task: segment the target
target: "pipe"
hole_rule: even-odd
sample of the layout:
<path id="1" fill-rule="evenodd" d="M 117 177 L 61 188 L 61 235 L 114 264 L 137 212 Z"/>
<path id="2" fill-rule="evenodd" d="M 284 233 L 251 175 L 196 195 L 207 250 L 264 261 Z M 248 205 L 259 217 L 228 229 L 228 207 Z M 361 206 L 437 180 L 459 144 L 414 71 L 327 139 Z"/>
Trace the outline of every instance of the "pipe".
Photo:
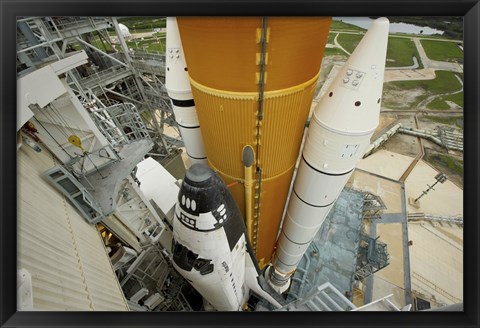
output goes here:
<path id="1" fill-rule="evenodd" d="M 381 100 L 388 38 L 389 22 L 385 17 L 375 20 L 330 87 L 320 100 L 312 116 L 311 123 L 307 133 L 297 176 L 294 183 L 292 195 L 289 201 L 285 218 L 273 259 L 273 265 L 267 273 L 270 285 L 281 293 L 290 285 L 290 279 L 302 257 L 317 233 L 344 186 L 370 143 L 370 139 L 379 122 Z"/>
<path id="2" fill-rule="evenodd" d="M 246 216 L 245 216 L 247 232 L 249 240 L 251 241 L 253 236 L 253 232 L 252 228 L 253 226 L 252 205 L 252 201 L 253 189 L 255 180 L 253 179 L 252 172 L 253 165 L 255 161 L 255 154 L 253 149 L 249 144 L 243 148 L 242 155 L 242 162 L 244 166 L 244 178 L 245 200 L 245 210 Z"/>
<path id="3" fill-rule="evenodd" d="M 385 133 L 378 138 L 373 142 L 371 144 L 367 149 L 364 156 L 362 157 L 364 158 L 368 157 L 371 153 L 383 144 L 391 137 L 402 127 L 402 123 L 399 123 L 395 125 Z"/>
<path id="4" fill-rule="evenodd" d="M 442 141 L 438 138 L 428 133 L 427 131 L 423 130 L 418 130 L 402 128 L 400 130 L 399 128 L 399 133 L 401 133 L 424 138 L 429 140 L 439 145 L 440 146 L 445 146 Z"/>

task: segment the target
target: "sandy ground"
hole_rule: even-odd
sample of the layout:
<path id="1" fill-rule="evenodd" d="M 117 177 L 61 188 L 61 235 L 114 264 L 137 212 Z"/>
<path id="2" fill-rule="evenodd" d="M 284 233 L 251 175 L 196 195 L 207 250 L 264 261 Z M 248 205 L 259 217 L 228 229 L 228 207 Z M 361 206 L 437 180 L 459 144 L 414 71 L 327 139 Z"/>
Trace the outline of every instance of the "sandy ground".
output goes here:
<path id="1" fill-rule="evenodd" d="M 386 150 L 380 150 L 375 152 L 366 158 L 361 160 L 357 166 L 359 168 L 383 176 L 387 177 L 394 180 L 398 180 L 412 162 L 414 158 Z"/>
<path id="2" fill-rule="evenodd" d="M 381 197 L 387 208 L 383 213 L 402 213 L 401 198 L 401 193 L 400 195 L 401 188 L 398 183 L 384 179 L 371 175 L 367 172 L 356 170 L 347 184 L 357 190 L 367 191 Z"/>
<path id="3" fill-rule="evenodd" d="M 392 300 L 396 305 L 401 307 L 405 306 L 405 296 L 404 289 L 405 287 L 404 276 L 402 227 L 402 223 L 389 223 L 387 224 L 377 224 L 376 229 L 379 240 L 387 244 L 387 249 L 390 256 L 390 264 L 386 267 L 375 274 L 373 289 L 373 300 L 390 294 L 394 294 Z"/>
<path id="4" fill-rule="evenodd" d="M 434 68 L 425 68 L 423 69 L 410 69 L 390 70 L 386 70 L 384 77 L 384 82 L 400 81 L 409 80 L 430 80 L 436 77 Z"/>
<path id="5" fill-rule="evenodd" d="M 463 227 L 455 224 L 421 221 L 408 223 L 408 240 L 412 241 L 413 245 L 409 247 L 412 292 L 420 294 L 429 302 L 444 304 L 452 304 L 462 301 L 463 285 Z M 377 224 L 377 235 L 387 245 L 391 261 L 389 266 L 376 273 L 374 279 L 373 300 L 387 295 L 393 294 L 392 301 L 398 306 L 404 306 L 405 299 L 403 290 L 404 286 L 404 275 L 402 237 L 401 223 L 389 223 L 387 224 Z M 449 180 L 443 184 L 437 184 L 434 190 L 430 192 L 420 200 L 420 208 L 415 208 L 407 203 L 407 213 L 422 213 L 443 216 L 463 216 L 463 191 Z M 357 168 L 397 180 L 415 158 L 385 150 L 379 150 L 370 156 L 360 161 Z M 386 213 L 396 213 L 401 211 L 400 204 L 400 191 L 393 182 L 376 178 L 364 172 L 357 170 L 349 183 L 358 189 L 366 190 L 381 196 L 387 207 Z M 405 181 L 405 188 L 406 198 L 411 197 L 416 198 L 427 188 L 427 184 L 431 184 L 435 181 L 434 177 L 438 172 L 421 159 Z"/>
<path id="6" fill-rule="evenodd" d="M 449 180 L 444 183 L 436 185 L 428 194 L 420 199 L 420 207 L 417 209 L 407 203 L 407 212 L 414 213 L 421 213 L 444 216 L 463 216 L 463 191 Z M 360 161 L 357 167 L 366 171 L 374 173 L 394 179 L 398 179 L 414 159 L 411 157 L 384 150 L 379 150 L 366 158 Z M 427 184 L 433 184 L 435 181 L 435 176 L 439 172 L 422 160 L 417 164 L 408 177 L 405 182 L 406 197 L 417 198 L 424 190 L 428 188 Z M 378 189 L 382 186 L 375 184 L 369 188 L 375 187 Z M 356 182 L 358 186 L 362 182 Z M 385 194 L 387 191 L 381 191 Z"/>
<path id="7" fill-rule="evenodd" d="M 378 274 L 374 274 L 373 280 L 374 288 L 372 294 L 372 300 L 376 300 L 387 296 L 392 295 L 389 299 L 393 304 L 400 308 L 404 307 L 406 305 L 405 300 L 405 293 L 403 288 L 396 286 L 390 282 L 379 277 Z"/>
<path id="8" fill-rule="evenodd" d="M 433 225 L 427 222 L 418 222 L 416 223 L 409 223 L 408 228 L 409 240 L 413 241 L 413 245 L 409 248 L 410 252 L 411 276 L 412 280 L 412 291 L 417 291 L 422 294 L 432 296 L 433 300 L 446 304 L 451 304 L 463 301 L 463 229 L 455 225 L 442 224 L 443 226 L 437 223 Z"/>
<path id="9" fill-rule="evenodd" d="M 372 142 L 382 135 L 382 134 L 386 132 L 388 127 L 390 127 L 398 119 L 394 116 L 390 115 L 380 115 L 379 122 L 379 123 L 377 127 L 372 136 L 371 140 Z"/>
<path id="10" fill-rule="evenodd" d="M 401 223 L 378 223 L 376 226 L 376 236 L 380 236 L 379 240 L 387 244 L 387 249 L 390 255 L 390 265 L 374 274 L 372 300 L 375 300 L 391 294 L 394 295 L 390 299 L 393 303 L 399 307 L 405 306 L 404 280 L 403 243 L 402 227 Z M 359 190 L 368 191 L 381 197 L 387 208 L 384 212 L 385 214 L 394 213 L 402 213 L 402 209 L 401 186 L 398 182 L 379 177 L 357 169 L 352 176 L 348 184 L 352 187 Z M 373 155 L 367 160 L 362 160 L 363 164 L 363 168 L 369 168 L 371 172 L 389 177 L 394 179 L 399 174 L 400 170 L 389 170 L 390 163 L 393 162 L 399 165 L 399 159 L 402 159 L 400 167 L 408 167 L 409 163 L 408 158 L 402 158 L 402 156 L 391 152 L 381 151 Z M 370 225 L 366 224 L 365 228 L 370 234 Z M 399 158 L 391 158 L 392 154 Z M 359 165 L 358 168 L 363 169 Z M 372 166 L 375 170 L 371 170 Z"/>
<path id="11" fill-rule="evenodd" d="M 407 203 L 407 211 L 410 213 L 423 213 L 442 216 L 458 216 L 463 217 L 463 191 L 449 180 L 444 183 L 439 183 L 426 195 L 419 200 L 420 206 L 418 209 Z M 407 201 L 409 197 L 414 199 L 421 195 L 422 191 L 428 188 L 427 184 L 431 185 L 436 181 L 434 177 L 438 172 L 422 160 L 420 160 L 405 181 L 405 186 Z"/>

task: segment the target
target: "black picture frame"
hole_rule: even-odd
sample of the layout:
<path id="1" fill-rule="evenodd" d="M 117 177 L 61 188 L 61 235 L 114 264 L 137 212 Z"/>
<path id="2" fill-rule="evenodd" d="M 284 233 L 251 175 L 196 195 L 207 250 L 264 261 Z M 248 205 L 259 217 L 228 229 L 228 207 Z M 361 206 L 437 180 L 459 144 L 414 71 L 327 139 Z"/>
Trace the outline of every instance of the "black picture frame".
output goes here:
<path id="1" fill-rule="evenodd" d="M 394 1 L 312 0 L 286 1 L 244 0 L 208 1 L 180 0 L 150 1 L 146 0 L 88 1 L 74 0 L 68 1 L 42 0 L 38 1 L 0 0 L 1 19 L 1 79 L 0 98 L 2 102 L 0 124 L 1 141 L 0 180 L 0 206 L 2 213 L 0 220 L 1 245 L 0 254 L 0 326 L 5 327 L 34 327 L 38 326 L 55 327 L 81 326 L 122 327 L 176 327 L 195 326 L 244 327 L 268 326 L 279 327 L 318 326 L 333 327 L 425 327 L 478 327 L 480 315 L 478 300 L 479 292 L 478 276 L 479 245 L 478 206 L 480 199 L 478 194 L 479 180 L 478 172 L 480 155 L 479 148 L 479 94 L 480 89 L 479 76 L 480 5 L 477 0 L 442 0 Z M 465 118 L 464 171 L 464 312 L 453 312 L 378 313 L 374 312 L 294 312 L 228 313 L 179 313 L 55 312 L 16 312 L 16 130 L 16 108 L 15 29 L 17 16 L 54 16 L 185 16 L 189 15 L 248 16 L 298 16 L 315 15 L 334 16 L 464 16 L 464 114 Z"/>

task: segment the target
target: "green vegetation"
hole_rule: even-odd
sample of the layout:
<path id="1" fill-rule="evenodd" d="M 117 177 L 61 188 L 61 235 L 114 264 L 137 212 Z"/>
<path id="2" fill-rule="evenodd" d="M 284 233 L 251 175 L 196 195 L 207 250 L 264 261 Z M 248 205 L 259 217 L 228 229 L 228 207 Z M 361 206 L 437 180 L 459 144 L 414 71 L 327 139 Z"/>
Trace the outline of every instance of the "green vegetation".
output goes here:
<path id="1" fill-rule="evenodd" d="M 324 52 L 324 56 L 329 56 L 340 55 L 347 56 L 347 54 L 345 52 L 338 48 L 325 48 Z"/>
<path id="2" fill-rule="evenodd" d="M 428 115 L 423 117 L 437 123 L 448 125 L 451 126 L 455 126 L 459 128 L 463 129 L 463 116 L 450 116 L 446 117 L 436 116 L 430 116 Z"/>
<path id="3" fill-rule="evenodd" d="M 165 53 L 166 45 L 166 40 L 164 37 L 163 39 L 157 38 L 159 39 L 153 38 L 146 38 L 142 41 L 138 40 L 140 39 L 135 40 L 131 40 L 127 41 L 127 45 L 129 48 L 136 49 L 142 49 L 151 52 L 156 52 Z"/>
<path id="4" fill-rule="evenodd" d="M 425 80 L 403 81 L 396 81 L 387 83 L 395 86 L 400 88 L 404 90 L 416 88 L 422 88 L 427 91 L 430 95 L 448 93 L 457 91 L 461 89 L 462 87 L 460 83 L 456 78 L 454 73 L 447 71 L 436 71 L 436 78 L 432 80 Z"/>
<path id="5" fill-rule="evenodd" d="M 365 35 L 361 34 L 350 34 L 342 33 L 338 36 L 337 40 L 340 45 L 347 51 L 350 53 L 354 52 L 353 51 L 357 46 L 360 41 L 363 37 Z"/>
<path id="6" fill-rule="evenodd" d="M 396 109 L 415 108 L 420 102 L 433 95 L 440 95 L 457 91 L 461 89 L 461 85 L 454 73 L 447 71 L 436 71 L 436 78 L 431 80 L 423 80 L 401 81 L 388 82 L 384 84 L 384 99 L 383 103 L 385 107 Z M 423 92 L 417 96 L 413 96 L 409 97 L 408 92 L 412 90 L 411 94 L 415 94 L 419 89 Z M 397 94 L 400 96 L 392 97 L 388 97 L 388 94 Z"/>
<path id="7" fill-rule="evenodd" d="M 357 26 L 345 23 L 344 23 L 341 21 L 336 20 L 332 20 L 330 28 L 330 30 L 343 31 L 359 31 L 366 32 L 366 30 Z"/>
<path id="8" fill-rule="evenodd" d="M 453 62 L 451 61 L 463 62 L 463 51 L 458 47 L 456 43 L 452 42 L 439 41 L 427 40 L 421 40 L 421 43 L 425 51 L 427 56 L 432 60 L 442 61 L 446 61 Z"/>
<path id="9" fill-rule="evenodd" d="M 411 39 L 394 37 L 389 37 L 388 43 L 387 54 L 387 58 L 386 67 L 399 67 L 410 66 L 414 64 L 412 57 L 415 56 L 418 60 L 419 64 L 419 68 L 422 68 L 421 60 L 416 47 L 414 43 Z"/>
<path id="10" fill-rule="evenodd" d="M 156 17 L 146 16 L 144 17 L 125 17 L 118 19 L 119 23 L 123 24 L 129 28 L 131 33 L 145 32 L 147 31 L 151 32 L 155 28 L 166 28 L 166 21 L 164 17 Z"/>
<path id="11" fill-rule="evenodd" d="M 334 33 L 330 32 L 328 35 L 327 44 L 334 44 L 334 40 L 336 36 L 339 33 Z"/>
<path id="12" fill-rule="evenodd" d="M 429 155 L 427 160 L 432 163 L 442 167 L 446 167 L 450 170 L 462 176 L 463 176 L 464 172 L 464 165 L 463 160 L 460 160 L 455 158 L 451 156 L 435 153 L 430 155 Z"/>
<path id="13" fill-rule="evenodd" d="M 451 101 L 463 108 L 464 104 L 464 96 L 463 92 L 460 92 L 455 94 L 442 96 L 436 98 L 427 105 L 428 110 L 429 109 L 437 109 L 441 110 L 446 109 L 446 110 L 450 109 L 450 106 L 445 102 L 447 101 Z"/>
<path id="14" fill-rule="evenodd" d="M 440 30 L 444 32 L 444 38 L 456 39 L 460 40 L 463 39 L 463 17 L 461 16 L 397 16 L 389 16 L 388 18 L 391 23 L 401 22 L 421 26 L 426 26 Z"/>
<path id="15" fill-rule="evenodd" d="M 386 67 L 399 67 L 410 66 L 414 63 L 412 58 L 414 55 L 418 59 L 420 58 L 415 45 L 411 40 L 406 38 L 390 37 L 388 43 Z M 352 53 L 364 35 L 360 34 L 350 34 L 340 33 L 337 39 L 340 45 L 349 52 Z M 420 68 L 422 68 L 421 62 L 419 61 Z"/>

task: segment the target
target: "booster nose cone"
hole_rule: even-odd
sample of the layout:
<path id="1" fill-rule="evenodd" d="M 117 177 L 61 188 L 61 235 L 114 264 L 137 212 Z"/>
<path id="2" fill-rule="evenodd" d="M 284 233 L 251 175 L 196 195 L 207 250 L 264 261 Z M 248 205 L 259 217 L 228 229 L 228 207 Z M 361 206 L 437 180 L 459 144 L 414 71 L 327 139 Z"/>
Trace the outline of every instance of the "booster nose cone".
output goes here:
<path id="1" fill-rule="evenodd" d="M 362 70 L 368 71 L 372 69 L 372 66 L 376 66 L 379 71 L 383 70 L 385 63 L 385 57 L 387 48 L 389 25 L 389 20 L 384 17 L 375 20 L 352 54 L 348 61 L 350 65 Z"/>
<path id="2" fill-rule="evenodd" d="M 215 173 L 207 166 L 202 164 L 196 163 L 189 168 L 189 169 L 186 173 L 185 179 L 191 184 L 203 184 L 213 177 L 214 177 Z"/>
<path id="3" fill-rule="evenodd" d="M 374 132 L 379 122 L 379 116 L 381 104 L 388 41 L 389 21 L 385 17 L 375 20 L 343 67 L 339 72 L 326 92 L 319 102 L 313 116 L 314 120 L 327 129 L 343 135 L 368 135 Z"/>

